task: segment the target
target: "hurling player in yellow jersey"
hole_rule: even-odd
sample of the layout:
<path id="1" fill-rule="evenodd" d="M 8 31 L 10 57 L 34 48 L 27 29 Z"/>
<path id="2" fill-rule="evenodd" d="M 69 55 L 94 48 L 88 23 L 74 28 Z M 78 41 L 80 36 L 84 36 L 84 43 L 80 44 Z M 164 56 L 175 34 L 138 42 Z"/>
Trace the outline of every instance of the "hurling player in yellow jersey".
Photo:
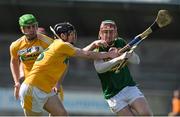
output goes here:
<path id="1" fill-rule="evenodd" d="M 50 45 L 53 41 L 54 40 L 42 34 L 38 33 L 37 32 L 38 27 L 38 23 L 35 17 L 31 14 L 23 14 L 19 19 L 19 23 L 21 31 L 23 34 L 23 36 L 18 39 L 11 44 L 10 47 L 10 56 L 11 54 L 10 66 L 14 82 L 15 83 L 14 88 L 14 96 L 18 99 L 19 90 L 20 86 L 20 77 L 22 77 L 22 75 L 25 79 L 27 75 L 31 69 L 35 61 L 40 53 Z"/>
<path id="2" fill-rule="evenodd" d="M 31 115 L 42 115 L 43 109 L 44 109 L 54 116 L 67 115 L 67 113 L 64 107 L 56 94 L 51 91 L 52 87 L 60 80 L 62 80 L 62 76 L 66 73 L 68 65 L 68 61 L 69 57 L 78 57 L 90 59 L 94 59 L 113 58 L 119 55 L 118 54 L 118 53 L 114 51 L 108 52 L 100 52 L 86 51 L 93 49 L 95 44 L 93 43 L 83 49 L 80 49 L 73 46 L 73 45 L 76 40 L 76 31 L 73 25 L 69 23 L 59 23 L 54 26 L 54 32 L 58 38 L 45 50 L 39 55 L 35 63 L 34 64 L 32 69 L 25 80 L 22 84 L 20 90 L 20 94 L 19 92 L 22 107 L 26 116 Z"/>

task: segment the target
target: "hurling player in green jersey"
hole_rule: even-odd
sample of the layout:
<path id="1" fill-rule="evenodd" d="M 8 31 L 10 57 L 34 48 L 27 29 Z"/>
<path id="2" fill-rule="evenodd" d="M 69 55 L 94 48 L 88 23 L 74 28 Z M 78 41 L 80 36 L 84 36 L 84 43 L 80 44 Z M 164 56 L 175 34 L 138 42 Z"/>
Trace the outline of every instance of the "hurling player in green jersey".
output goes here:
<path id="1" fill-rule="evenodd" d="M 106 100 L 111 110 L 118 115 L 123 116 L 134 116 L 132 115 L 141 116 L 151 116 L 152 114 L 151 110 L 143 94 L 138 88 L 136 85 L 135 81 L 134 81 L 127 65 L 125 65 L 121 70 L 120 68 L 119 72 L 115 72 L 118 65 L 123 59 L 128 58 L 128 63 L 130 63 L 139 64 L 140 60 L 138 55 L 134 52 L 130 53 L 126 52 L 120 56 L 110 60 L 96 60 L 94 61 L 94 65 L 98 75 L 101 82 L 103 92 L 105 100 Z M 99 39 L 107 42 L 109 46 L 108 47 L 104 47 L 102 46 L 95 49 L 95 51 L 100 52 L 104 52 L 113 50 L 117 50 L 117 48 L 121 48 L 125 46 L 126 44 L 125 40 L 119 37 L 118 38 L 117 27 L 114 21 L 110 20 L 106 20 L 101 22 L 99 34 Z"/>

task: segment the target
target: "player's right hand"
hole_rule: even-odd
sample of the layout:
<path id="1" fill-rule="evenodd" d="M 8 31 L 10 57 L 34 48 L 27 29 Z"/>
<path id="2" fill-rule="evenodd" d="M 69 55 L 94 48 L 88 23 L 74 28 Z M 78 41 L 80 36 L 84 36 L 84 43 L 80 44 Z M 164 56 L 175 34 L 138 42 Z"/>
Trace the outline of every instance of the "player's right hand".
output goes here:
<path id="1" fill-rule="evenodd" d="M 118 50 L 116 49 L 114 49 L 108 52 L 109 58 L 114 58 L 119 56 Z"/>
<path id="2" fill-rule="evenodd" d="M 125 52 L 117 58 L 119 58 L 119 60 L 127 59 L 132 56 L 132 53 L 134 52 Z"/>
<path id="3" fill-rule="evenodd" d="M 108 51 L 117 51 L 119 50 L 115 47 L 111 47 L 111 49 L 110 47 Z"/>
<path id="4" fill-rule="evenodd" d="M 18 82 L 19 83 L 15 83 L 14 88 L 14 96 L 17 101 L 19 98 L 19 93 L 20 87 L 20 83 Z"/>

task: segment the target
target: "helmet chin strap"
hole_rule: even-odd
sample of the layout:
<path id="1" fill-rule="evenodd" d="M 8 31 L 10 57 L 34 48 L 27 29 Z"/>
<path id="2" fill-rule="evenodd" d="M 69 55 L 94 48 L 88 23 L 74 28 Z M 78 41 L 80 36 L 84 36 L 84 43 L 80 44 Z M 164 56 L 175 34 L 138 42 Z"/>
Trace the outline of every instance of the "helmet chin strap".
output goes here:
<path id="1" fill-rule="evenodd" d="M 30 37 L 28 33 L 24 33 L 24 34 L 28 40 L 35 40 L 33 39 L 37 38 L 37 33 L 35 36 L 31 37 Z"/>

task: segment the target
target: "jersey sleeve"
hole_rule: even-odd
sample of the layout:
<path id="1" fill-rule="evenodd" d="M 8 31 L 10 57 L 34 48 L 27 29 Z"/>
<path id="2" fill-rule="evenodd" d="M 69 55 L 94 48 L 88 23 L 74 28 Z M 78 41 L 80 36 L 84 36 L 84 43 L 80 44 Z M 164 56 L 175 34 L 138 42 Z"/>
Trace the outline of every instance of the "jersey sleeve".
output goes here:
<path id="1" fill-rule="evenodd" d="M 48 44 L 49 45 L 55 40 L 47 36 L 42 34 L 38 34 L 38 38 L 42 41 Z"/>
<path id="2" fill-rule="evenodd" d="M 14 58 L 18 59 L 18 55 L 17 48 L 15 42 L 13 42 L 10 46 L 10 55 L 13 59 Z"/>
<path id="3" fill-rule="evenodd" d="M 60 51 L 61 53 L 66 55 L 71 56 L 75 55 L 75 52 L 76 50 L 74 46 L 68 43 L 65 43 L 61 44 L 61 45 L 59 49 L 59 53 Z"/>

